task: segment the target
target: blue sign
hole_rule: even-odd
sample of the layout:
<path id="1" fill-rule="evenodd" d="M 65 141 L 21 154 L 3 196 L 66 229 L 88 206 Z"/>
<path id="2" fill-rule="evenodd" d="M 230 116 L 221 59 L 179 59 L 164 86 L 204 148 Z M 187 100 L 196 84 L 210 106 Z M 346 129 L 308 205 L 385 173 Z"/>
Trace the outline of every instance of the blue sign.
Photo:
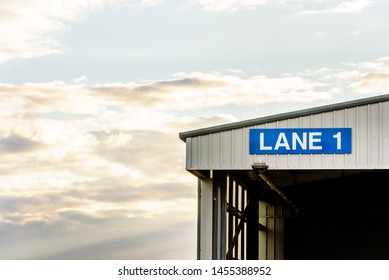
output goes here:
<path id="1" fill-rule="evenodd" d="M 352 146 L 351 143 L 351 128 L 299 128 L 277 129 L 250 129 L 250 154 L 350 154 Z"/>

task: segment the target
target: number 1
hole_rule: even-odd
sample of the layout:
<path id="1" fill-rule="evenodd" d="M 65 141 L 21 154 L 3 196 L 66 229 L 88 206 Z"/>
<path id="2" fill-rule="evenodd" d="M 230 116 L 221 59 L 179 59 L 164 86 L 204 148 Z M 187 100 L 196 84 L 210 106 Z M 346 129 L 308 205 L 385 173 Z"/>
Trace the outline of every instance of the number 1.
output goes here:
<path id="1" fill-rule="evenodd" d="M 336 138 L 337 142 L 337 149 L 340 150 L 341 148 L 341 132 L 336 133 L 338 134 L 333 135 L 333 138 Z"/>

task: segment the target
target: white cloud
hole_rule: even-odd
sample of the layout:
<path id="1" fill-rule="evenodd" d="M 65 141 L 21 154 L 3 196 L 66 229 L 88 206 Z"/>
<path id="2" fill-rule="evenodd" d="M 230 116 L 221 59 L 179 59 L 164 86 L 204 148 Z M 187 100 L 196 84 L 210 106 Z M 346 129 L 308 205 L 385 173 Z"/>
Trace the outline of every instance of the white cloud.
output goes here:
<path id="1" fill-rule="evenodd" d="M 62 46 L 54 37 L 52 33 L 66 29 L 66 23 L 80 21 L 89 14 L 106 6 L 124 4 L 126 0 L 40 0 L 15 0 L 11 1 L 1 0 L 0 5 L 0 64 L 14 58 L 27 58 L 31 57 L 55 54 L 62 52 Z"/>
<path id="2" fill-rule="evenodd" d="M 63 52 L 66 47 L 61 44 L 55 37 L 55 33 L 65 30 L 67 24 L 85 19 L 89 14 L 109 6 L 128 4 L 129 0 L 87 0 L 83 1 L 73 0 L 22 0 L 8 1 L 2 0 L 0 10 L 0 64 L 15 58 L 26 58 L 56 54 Z M 253 10 L 265 5 L 278 5 L 295 6 L 294 1 L 278 1 L 254 0 L 229 0 L 225 1 L 211 0 L 189 0 L 189 3 L 199 6 L 204 10 L 218 12 L 224 11 Z M 372 0 L 352 0 L 340 2 L 331 8 L 311 9 L 306 8 L 306 3 L 303 2 L 298 5 L 301 14 L 336 13 L 357 13 L 374 4 Z M 154 6 L 160 4 L 163 0 L 137 0 L 135 5 L 142 6 Z"/>
<path id="3" fill-rule="evenodd" d="M 159 4 L 163 1 L 165 0 L 141 0 L 140 5 L 143 6 L 155 6 Z"/>
<path id="4" fill-rule="evenodd" d="M 383 57 L 373 61 L 371 61 L 359 63 L 349 64 L 349 65 L 358 69 L 364 70 L 366 71 L 367 70 L 370 72 L 376 72 L 389 73 L 389 57 Z"/>
<path id="5" fill-rule="evenodd" d="M 385 94 L 389 93 L 389 57 L 383 57 L 374 61 L 352 64 L 352 66 L 359 70 L 360 73 L 357 80 L 350 84 L 349 88 L 358 93 L 366 95 L 369 94 Z"/>
<path id="6" fill-rule="evenodd" d="M 276 0 L 272 1 L 262 0 L 229 0 L 225 1 L 211 0 L 189 0 L 189 3 L 199 6 L 205 10 L 215 12 L 221 12 L 225 11 L 230 12 L 234 12 L 240 10 L 253 10 L 266 5 L 278 5 L 282 7 L 292 8 L 294 10 L 299 12 L 297 13 L 302 15 L 317 14 L 330 14 L 334 13 L 341 14 L 358 13 L 370 6 L 374 5 L 374 0 L 353 0 L 343 1 L 335 0 L 337 1 L 321 0 L 310 1 L 298 0 Z"/>
<path id="7" fill-rule="evenodd" d="M 361 30 L 358 30 L 350 32 L 350 34 L 356 36 L 361 34 L 363 32 Z"/>
<path id="8" fill-rule="evenodd" d="M 365 75 L 357 82 L 352 84 L 350 87 L 357 92 L 364 94 L 388 94 L 389 92 L 389 73 L 370 73 Z"/>
<path id="9" fill-rule="evenodd" d="M 262 6 L 268 1 L 264 0 L 227 0 L 223 1 L 215 0 L 190 0 L 190 3 L 197 5 L 198 5 L 207 11 L 219 12 L 220 11 L 229 11 L 231 12 L 236 11 L 240 9 L 247 10 L 251 10 L 255 9 L 260 6 Z"/>
<path id="10" fill-rule="evenodd" d="M 303 7 L 303 10 L 299 12 L 299 14 L 304 15 L 328 14 L 347 14 L 358 13 L 362 11 L 364 9 L 374 4 L 374 1 L 370 0 L 352 0 L 348 1 L 342 1 L 336 5 L 332 7 L 328 7 L 319 9 L 304 9 Z"/>
<path id="11" fill-rule="evenodd" d="M 127 103 L 127 105 L 150 109 L 151 110 L 163 110 L 172 106 L 176 111 L 191 110 L 207 107 L 221 106 L 230 104 L 241 105 L 254 105 L 263 104 L 269 102 L 286 102 L 290 101 L 305 102 L 320 99 L 327 99 L 331 97 L 331 93 L 327 91 L 322 90 L 323 84 L 316 81 L 297 76 L 271 78 L 264 76 L 255 76 L 244 78 L 232 75 L 226 75 L 214 72 L 210 73 L 193 72 L 193 73 L 177 73 L 172 80 L 162 81 L 154 81 L 139 83 L 97 85 L 91 89 L 95 95 L 113 102 Z"/>

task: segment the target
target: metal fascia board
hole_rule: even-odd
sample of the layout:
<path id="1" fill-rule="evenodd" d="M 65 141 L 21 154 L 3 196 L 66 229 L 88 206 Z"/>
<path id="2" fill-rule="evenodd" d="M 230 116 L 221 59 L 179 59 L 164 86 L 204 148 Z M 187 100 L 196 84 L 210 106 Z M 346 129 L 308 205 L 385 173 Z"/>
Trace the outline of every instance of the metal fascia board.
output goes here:
<path id="1" fill-rule="evenodd" d="M 317 107 L 284 113 L 274 115 L 265 117 L 242 121 L 221 125 L 203 128 L 195 130 L 184 132 L 179 133 L 179 138 L 185 142 L 186 138 L 199 136 L 212 133 L 252 126 L 272 122 L 315 114 L 354 107 L 377 103 L 387 101 L 389 101 L 389 93 L 384 95 L 376 96 L 367 98 L 349 101 Z"/>

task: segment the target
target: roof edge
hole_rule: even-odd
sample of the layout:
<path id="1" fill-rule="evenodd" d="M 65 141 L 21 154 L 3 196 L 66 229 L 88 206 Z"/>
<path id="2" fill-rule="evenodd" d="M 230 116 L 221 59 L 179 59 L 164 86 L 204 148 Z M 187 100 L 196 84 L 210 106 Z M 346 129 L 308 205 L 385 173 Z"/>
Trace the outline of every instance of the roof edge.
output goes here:
<path id="1" fill-rule="evenodd" d="M 179 133 L 179 138 L 185 142 L 187 138 L 199 136 L 207 134 L 220 132 L 224 131 L 229 130 L 252 126 L 272 122 L 303 116 L 321 113 L 353 107 L 389 101 L 389 94 L 384 94 L 386 95 L 382 95 L 365 98 L 343 102 L 327 105 L 289 112 L 263 117 L 241 121 L 198 129 Z"/>

